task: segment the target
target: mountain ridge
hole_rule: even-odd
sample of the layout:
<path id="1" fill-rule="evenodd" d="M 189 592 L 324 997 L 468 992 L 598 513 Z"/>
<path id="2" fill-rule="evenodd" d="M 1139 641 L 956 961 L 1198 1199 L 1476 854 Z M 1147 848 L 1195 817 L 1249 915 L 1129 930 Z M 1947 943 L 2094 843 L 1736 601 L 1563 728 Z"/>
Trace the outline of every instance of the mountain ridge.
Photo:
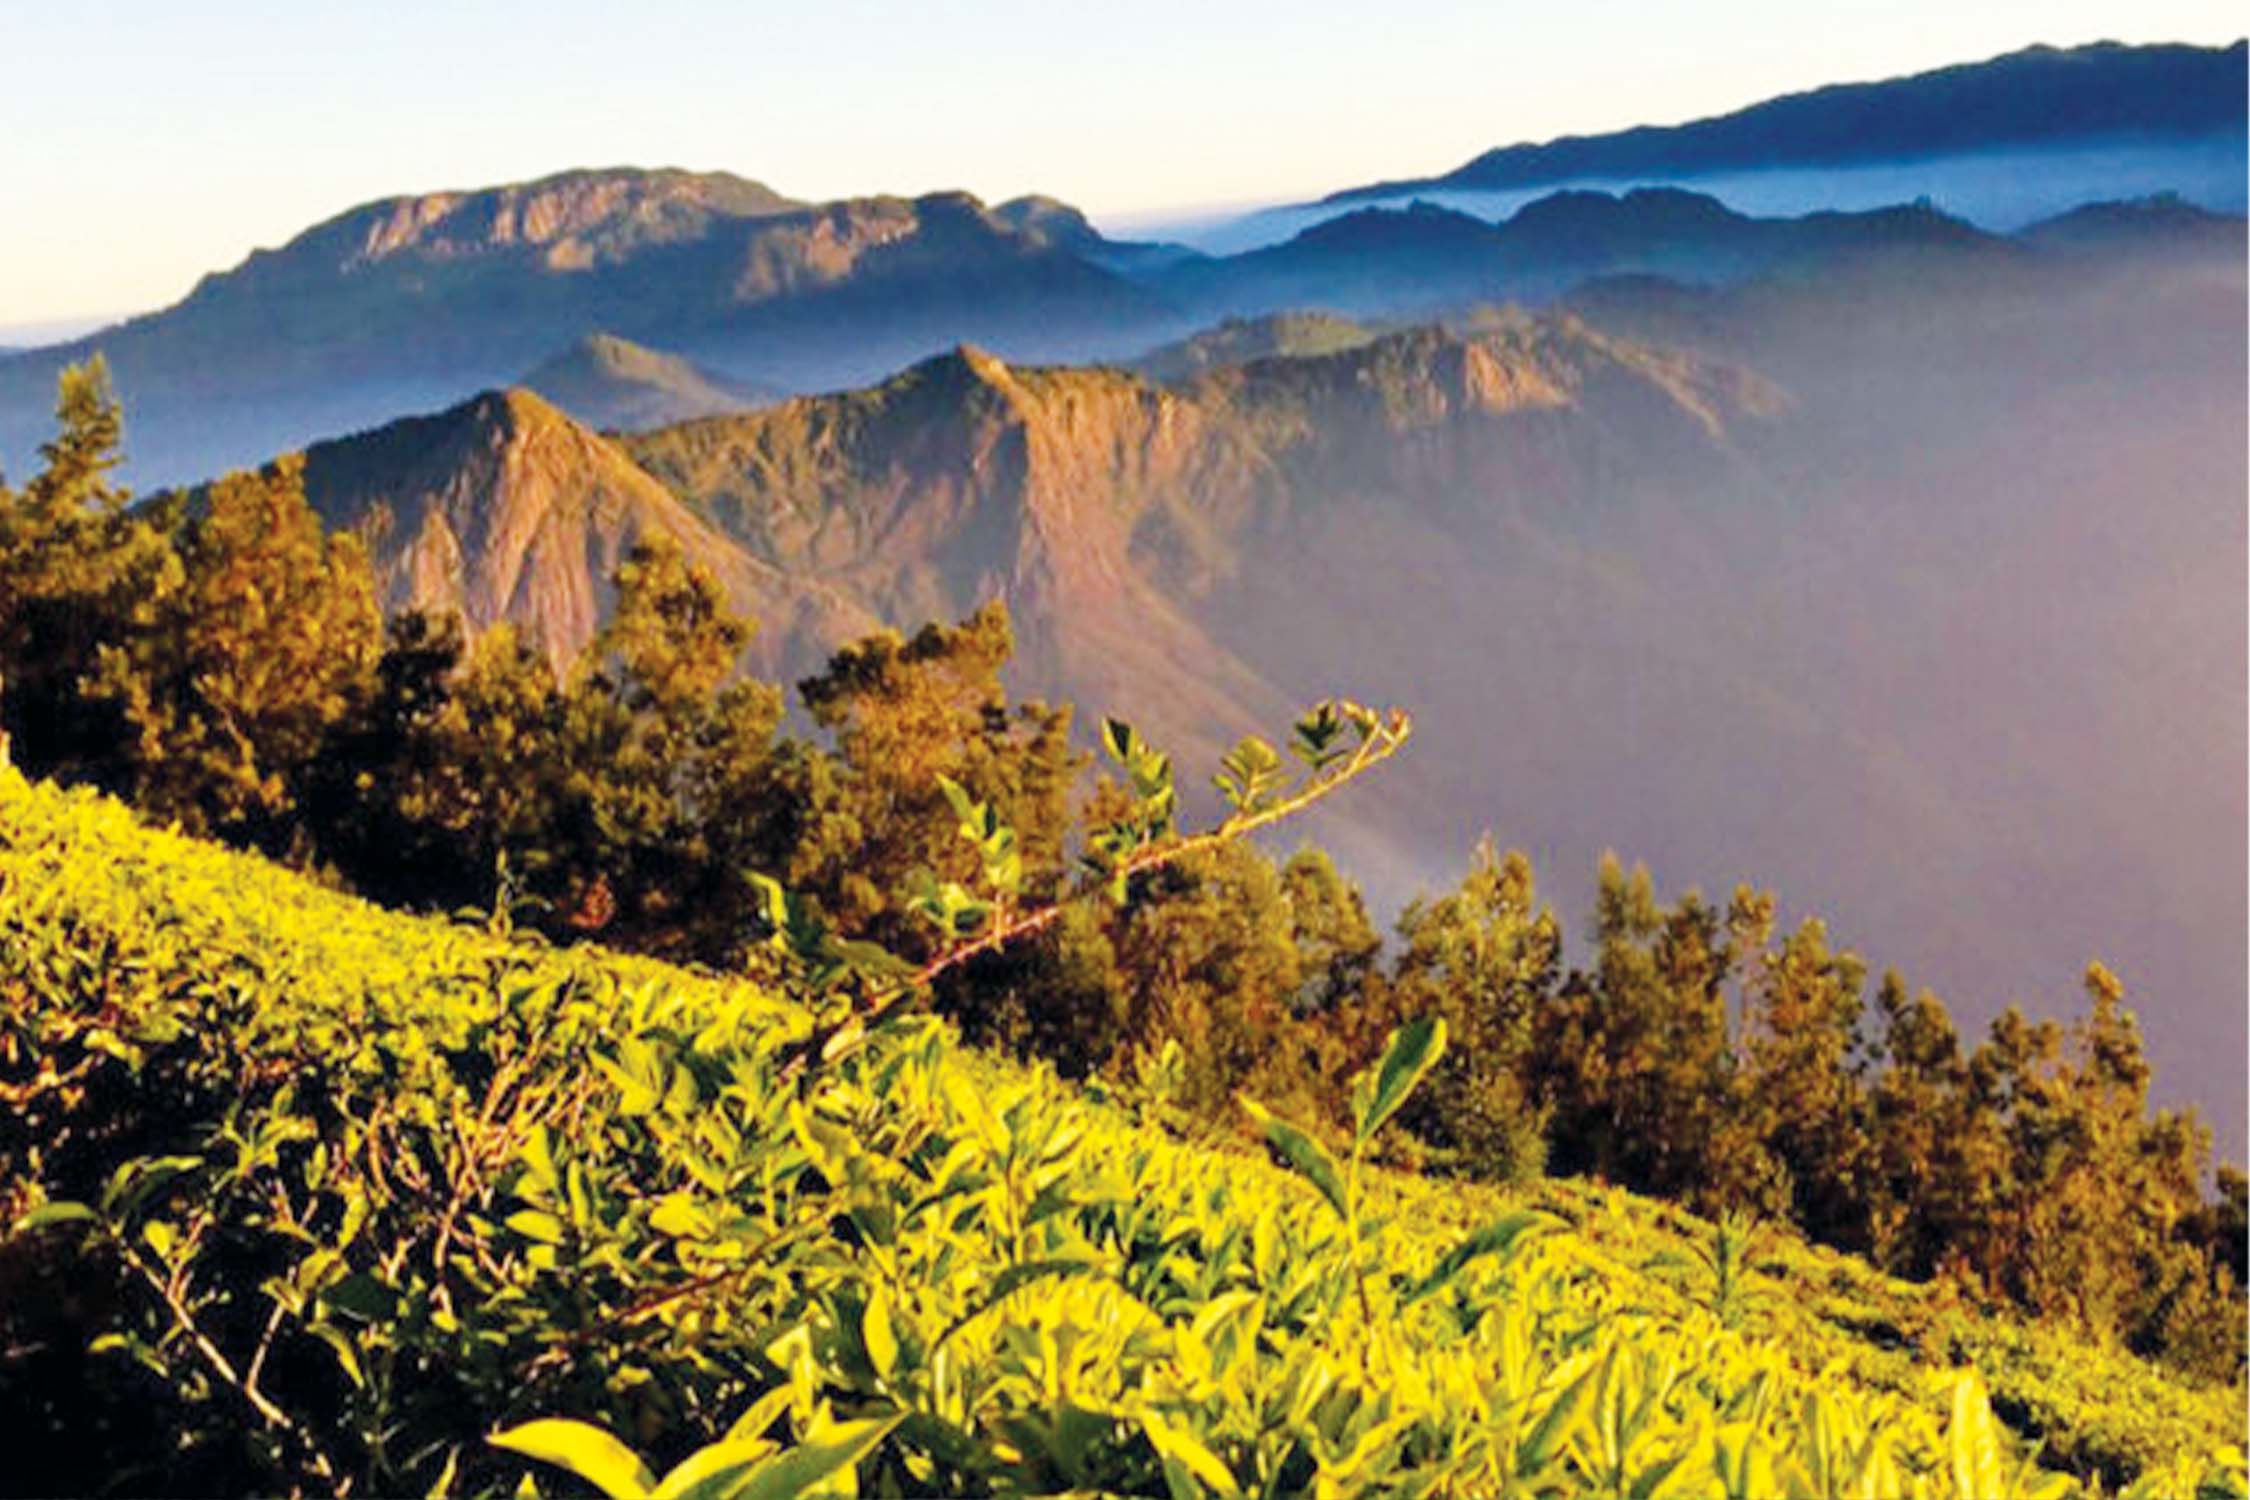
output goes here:
<path id="1" fill-rule="evenodd" d="M 2071 48 L 2036 45 L 1986 59 L 1877 80 L 1832 84 L 1775 97 L 1673 126 L 1647 126 L 1492 148 L 1449 172 L 1340 190 L 1317 201 L 1340 204 L 1436 189 L 1493 190 L 1547 186 L 1577 180 L 1656 178 L 1714 170 L 1895 160 L 1967 150 L 2133 135 L 2190 136 L 2244 131 L 2245 40 L 2222 47 L 2104 42 Z"/>
<path id="2" fill-rule="evenodd" d="M 779 399 L 787 393 L 777 387 L 721 374 L 687 359 L 598 331 L 587 335 L 523 374 L 516 384 L 538 393 L 580 420 L 602 430 L 643 429 L 705 416 L 718 415 Z"/>

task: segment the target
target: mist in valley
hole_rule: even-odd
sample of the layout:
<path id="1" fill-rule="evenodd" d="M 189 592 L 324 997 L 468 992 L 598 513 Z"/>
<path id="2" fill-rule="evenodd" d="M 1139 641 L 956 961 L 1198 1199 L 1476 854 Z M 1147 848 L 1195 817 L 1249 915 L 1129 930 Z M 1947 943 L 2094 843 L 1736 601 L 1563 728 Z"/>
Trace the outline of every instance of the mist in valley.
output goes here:
<path id="1" fill-rule="evenodd" d="M 1372 206 L 1397 208 L 1419 200 L 1489 220 L 1502 220 L 1556 191 L 1621 192 L 1635 187 L 1668 186 L 1708 194 L 1740 213 L 1763 217 L 1871 210 L 1925 198 L 1942 210 L 1995 233 L 2011 233 L 2087 202 L 2134 198 L 2169 192 L 2214 211 L 2240 215 L 2245 209 L 2250 152 L 2241 133 L 2198 140 L 2120 140 L 2106 144 L 1988 151 L 1866 164 L 1578 178 L 1510 191 L 1488 192 L 1425 187 L 1351 201 L 1254 206 L 1184 218 L 1144 214 L 1104 222 L 1105 229 L 1121 237 L 1178 241 L 1210 255 L 1230 255 L 1275 244 L 1347 212 Z"/>
<path id="2" fill-rule="evenodd" d="M 2141 259 L 2077 276 L 1849 275 L 1733 296 L 1591 290 L 1582 309 L 1597 325 L 1752 365 L 1787 394 L 1770 418 L 1735 423 L 1703 472 L 1621 474 L 1568 513 L 1488 490 L 1436 526 L 1361 530 L 1339 546 L 1302 538 L 1303 560 L 1245 588 L 1319 589 L 1332 630 L 1276 628 L 1245 649 L 1303 692 L 1338 686 L 1414 705 L 1420 734 L 1409 763 L 1326 829 L 1387 904 L 1458 877 L 1481 833 L 1532 853 L 1550 900 L 1582 936 L 1602 850 L 1647 863 L 1665 892 L 1695 885 L 1720 899 L 1739 880 L 1778 891 L 1788 920 L 1820 914 L 1835 940 L 1941 994 L 1968 1028 L 2019 1000 L 2032 1015 L 2076 1013 L 2083 965 L 2097 956 L 2125 978 L 2148 1037 L 2161 1100 L 2201 1105 L 2227 1155 L 2243 1154 L 2245 758 L 2244 287 L 2239 258 Z"/>

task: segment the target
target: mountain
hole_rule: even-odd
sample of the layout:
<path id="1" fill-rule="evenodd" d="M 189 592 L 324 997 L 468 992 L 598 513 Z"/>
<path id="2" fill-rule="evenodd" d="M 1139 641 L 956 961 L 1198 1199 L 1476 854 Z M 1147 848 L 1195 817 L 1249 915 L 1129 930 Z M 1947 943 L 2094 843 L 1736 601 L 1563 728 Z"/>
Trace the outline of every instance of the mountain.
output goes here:
<path id="1" fill-rule="evenodd" d="M 584 641 L 598 620 L 606 570 L 634 537 L 655 529 L 674 533 L 761 621 L 758 664 L 778 677 L 809 670 L 840 642 L 875 626 L 965 615 L 987 597 L 1005 598 L 1019 621 L 1023 689 L 1133 712 L 1187 748 L 1209 750 L 1284 713 L 1335 661 L 1302 650 L 1303 619 L 1265 597 L 1261 558 L 1318 534 L 1304 564 L 1344 572 L 1366 535 L 1440 547 L 1463 515 L 1459 485 L 1533 513 L 1566 511 L 1639 484 L 1728 470 L 1730 426 L 1777 410 L 1781 398 L 1752 378 L 1618 344 L 1576 326 L 1522 321 L 1470 335 L 1412 329 L 1323 356 L 1228 367 L 1171 390 L 1116 370 L 1022 368 L 965 346 L 870 389 L 603 439 L 526 392 L 506 392 L 309 451 L 306 485 L 325 517 L 368 536 L 388 603 L 457 607 L 477 627 L 510 618 L 538 630 L 559 654 Z M 1249 654 L 1230 639 L 1247 601 L 1281 616 L 1258 625 Z"/>
<path id="2" fill-rule="evenodd" d="M 1257 313 L 1310 305 L 1330 306 L 1357 316 L 1428 316 L 1484 301 L 1548 301 L 1595 277 L 1639 272 L 1704 282 L 1735 282 L 1790 267 L 1832 266 L 1861 256 L 1896 260 L 1903 253 L 1949 258 L 2008 255 L 2011 244 L 1923 203 L 1856 212 L 1820 212 L 1792 218 L 1761 218 L 1736 212 L 1712 196 L 1673 188 L 1636 188 L 1620 194 L 1576 189 L 1545 195 L 1496 224 L 1439 204 L 1418 200 L 1402 208 L 1364 207 L 1314 225 L 1281 244 L 1232 256 L 1179 264 L 1151 281 L 1176 303 L 1208 313 Z"/>
<path id="3" fill-rule="evenodd" d="M 2038 46 L 1986 60 L 1878 82 L 1836 85 L 1776 98 L 1731 113 L 1675 126 L 1647 127 L 1496 148 L 1443 175 L 1374 184 L 1333 193 L 1323 203 L 1340 204 L 1435 190 L 1504 191 L 1580 181 L 1663 180 L 1733 170 L 1838 166 L 2067 143 L 2244 135 L 2245 42 L 2228 47 L 2102 43 L 2067 49 Z"/>
<path id="4" fill-rule="evenodd" d="M 539 635 L 560 656 L 588 639 L 605 613 L 608 575 L 635 542 L 651 534 L 671 535 L 743 597 L 760 592 L 755 566 L 693 511 L 682 505 L 604 440 L 527 391 L 483 395 L 441 414 L 396 422 L 379 430 L 308 448 L 305 468 L 307 493 L 330 526 L 355 530 L 368 540 L 384 605 L 452 609 L 476 627 L 508 619 Z"/>
<path id="5" fill-rule="evenodd" d="M 2239 256 L 2245 243 L 2245 222 L 2242 217 L 2209 212 L 2170 193 L 2136 200 L 2089 203 L 2058 216 L 2038 222 L 2017 234 L 2020 241 L 2044 248 L 2081 251 L 2197 255 L 2232 251 Z"/>
<path id="6" fill-rule="evenodd" d="M 42 436 L 60 367 L 102 353 L 135 420 L 130 453 L 140 479 L 195 479 L 316 437 L 443 405 L 508 381 L 580 338 L 601 330 L 769 383 L 799 389 L 857 383 L 966 338 L 1029 356 L 1132 350 L 1177 330 L 1178 320 L 1148 291 L 1064 244 L 1067 212 L 1021 204 L 1001 213 L 960 192 L 807 205 L 730 175 L 622 169 L 574 172 L 511 187 L 387 200 L 354 209 L 202 282 L 179 305 L 64 344 L 0 360 L 0 453 L 20 462 Z"/>
<path id="7" fill-rule="evenodd" d="M 785 393 L 777 387 L 739 380 L 701 367 L 693 362 L 610 335 L 592 333 L 523 375 L 519 384 L 543 396 L 581 421 L 602 429 L 633 430 L 731 412 L 780 399 Z"/>
<path id="8" fill-rule="evenodd" d="M 1187 379 L 1215 368 L 1267 358 L 1328 354 L 1358 347 L 1378 337 L 1378 330 L 1339 315 L 1315 311 L 1290 311 L 1249 318 L 1229 318 L 1217 326 L 1148 351 L 1131 362 L 1131 368 L 1151 378 L 1169 382 Z"/>

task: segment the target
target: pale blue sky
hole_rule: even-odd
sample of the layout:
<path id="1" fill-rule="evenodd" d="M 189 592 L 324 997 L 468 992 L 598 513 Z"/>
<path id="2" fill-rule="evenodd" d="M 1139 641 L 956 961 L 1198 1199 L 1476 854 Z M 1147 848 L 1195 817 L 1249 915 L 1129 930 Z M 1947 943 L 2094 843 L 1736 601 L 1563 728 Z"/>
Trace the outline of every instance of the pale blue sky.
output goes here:
<path id="1" fill-rule="evenodd" d="M 918 4 L 815 0 L 779 5 L 720 0 L 401 0 L 349 6 L 282 0 L 0 0 L 0 328 L 120 313 L 174 301 L 197 278 L 355 203 L 394 193 L 484 185 L 581 165 L 672 165 L 737 171 L 804 198 L 964 187 L 989 199 L 1045 190 L 1117 225 L 1170 212 L 1289 199 L 1376 178 L 1442 171 L 1497 143 L 1708 115 L 1786 90 L 1982 58 L 2036 41 L 2231 40 L 2245 29 L 2240 0 L 1543 0 L 1534 6 L 1481 0 L 957 0 Z"/>

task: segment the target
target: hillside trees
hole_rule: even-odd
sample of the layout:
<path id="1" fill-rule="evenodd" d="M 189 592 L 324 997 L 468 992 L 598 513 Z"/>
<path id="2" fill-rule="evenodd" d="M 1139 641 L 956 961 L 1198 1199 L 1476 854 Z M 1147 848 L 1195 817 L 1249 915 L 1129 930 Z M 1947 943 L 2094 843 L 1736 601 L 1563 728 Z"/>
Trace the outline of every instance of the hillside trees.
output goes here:
<path id="1" fill-rule="evenodd" d="M 140 606 L 139 627 L 102 649 L 90 692 L 116 706 L 127 726 L 126 777 L 133 800 L 160 817 L 177 818 L 188 828 L 278 852 L 304 833 L 297 804 L 330 732 L 369 685 L 382 633 L 371 579 L 355 538 L 327 534 L 303 495 L 301 461 L 286 458 L 263 472 L 231 474 L 209 487 L 174 537 L 178 565 Z"/>
<path id="2" fill-rule="evenodd" d="M 993 806 L 1001 822 L 1014 829 L 1029 898 L 1051 894 L 1062 874 L 1062 849 L 1071 818 L 1070 788 L 1085 760 L 1070 746 L 1071 709 L 1032 701 L 1010 706 L 1000 675 L 1015 646 L 1007 609 L 994 601 L 955 625 L 931 623 L 909 638 L 887 630 L 846 646 L 798 689 L 807 711 L 835 748 L 824 764 L 801 762 L 789 787 L 797 833 L 777 873 L 792 890 L 812 896 L 840 929 L 909 956 L 926 952 L 931 938 L 900 906 L 898 894 L 918 870 L 960 881 L 974 874 L 974 855 L 956 835 L 957 817 L 940 778 Z"/>
<path id="3" fill-rule="evenodd" d="M 1706 1205 L 1761 1199 L 1755 1180 L 1769 1176 L 1763 1155 L 1724 1174 L 1715 1169 L 1742 1156 L 1736 1055 L 1729 1039 L 1727 985 L 1739 959 L 1725 919 L 1691 891 L 1670 911 L 1657 902 L 1648 872 L 1609 858 L 1601 866 L 1596 905 L 1594 966 L 1569 976 L 1537 1018 L 1534 1054 L 1535 1095 L 1554 1113 L 1553 1148 L 1557 1169 L 1598 1175 Z"/>

